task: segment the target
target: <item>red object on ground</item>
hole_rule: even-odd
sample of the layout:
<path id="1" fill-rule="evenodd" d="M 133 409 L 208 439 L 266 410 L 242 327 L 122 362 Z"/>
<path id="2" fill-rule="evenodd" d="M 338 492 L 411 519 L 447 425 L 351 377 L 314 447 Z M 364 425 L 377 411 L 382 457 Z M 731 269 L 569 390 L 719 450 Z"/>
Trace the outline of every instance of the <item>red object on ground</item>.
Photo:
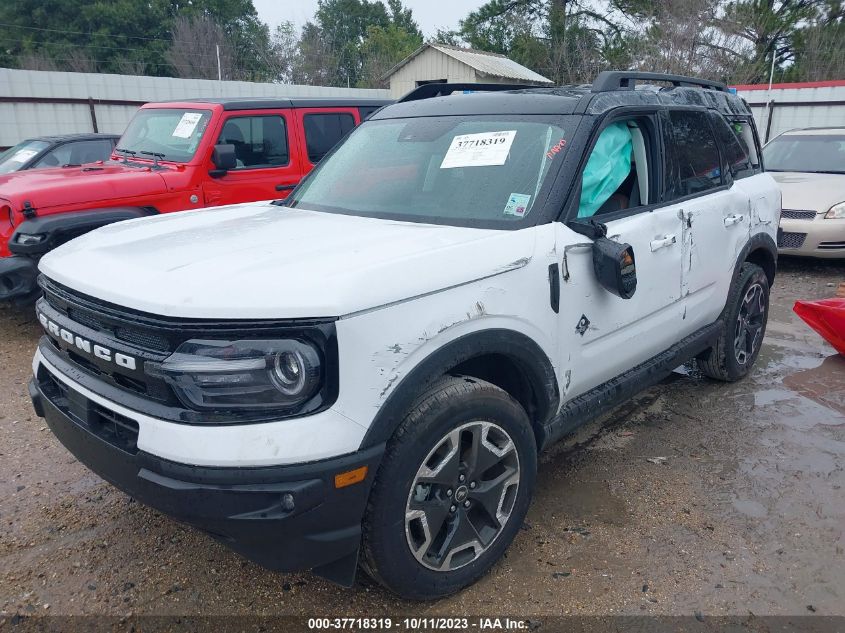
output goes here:
<path id="1" fill-rule="evenodd" d="M 845 298 L 833 298 L 816 301 L 796 301 L 793 309 L 796 314 L 824 338 L 841 354 L 845 355 Z"/>

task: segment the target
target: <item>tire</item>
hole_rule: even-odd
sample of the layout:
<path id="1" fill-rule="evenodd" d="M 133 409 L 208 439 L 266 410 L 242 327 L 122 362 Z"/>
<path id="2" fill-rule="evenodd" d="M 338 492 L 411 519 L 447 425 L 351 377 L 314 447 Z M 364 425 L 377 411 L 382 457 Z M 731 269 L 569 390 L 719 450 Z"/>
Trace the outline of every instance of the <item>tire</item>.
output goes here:
<path id="1" fill-rule="evenodd" d="M 755 362 L 760 350 L 765 333 L 769 308 L 769 283 L 764 271 L 757 265 L 745 261 L 731 287 L 725 309 L 722 314 L 723 326 L 716 344 L 698 362 L 700 368 L 705 375 L 713 379 L 728 382 L 734 382 L 746 376 Z"/>
<path id="2" fill-rule="evenodd" d="M 536 442 L 527 414 L 520 404 L 503 390 L 487 382 L 467 377 L 446 377 L 420 395 L 388 443 L 373 486 L 363 524 L 361 567 L 370 577 L 394 593 L 406 599 L 425 600 L 448 596 L 475 582 L 499 560 L 522 526 L 533 493 L 537 466 Z"/>

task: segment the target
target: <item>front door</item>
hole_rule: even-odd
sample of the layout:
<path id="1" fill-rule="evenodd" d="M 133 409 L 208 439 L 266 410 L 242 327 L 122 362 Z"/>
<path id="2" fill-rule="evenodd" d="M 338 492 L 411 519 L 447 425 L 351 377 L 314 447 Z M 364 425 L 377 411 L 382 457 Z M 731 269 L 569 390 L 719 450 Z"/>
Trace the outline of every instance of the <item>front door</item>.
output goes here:
<path id="1" fill-rule="evenodd" d="M 284 198 L 299 181 L 303 170 L 297 146 L 296 135 L 291 133 L 293 123 L 292 110 L 252 111 L 233 112 L 224 120 L 218 133 L 217 144 L 229 144 L 234 146 L 237 166 L 219 177 L 210 177 L 202 184 L 206 206 L 212 206 Z M 209 156 L 208 171 L 215 170 Z"/>
<path id="2" fill-rule="evenodd" d="M 677 339 L 681 277 L 681 222 L 674 209 L 661 206 L 662 143 L 658 142 L 660 131 L 657 116 L 640 115 L 627 119 L 614 119 L 594 139 L 591 157 L 582 171 L 580 204 L 577 215 L 570 208 L 570 222 L 595 220 L 607 226 L 607 238 L 633 246 L 638 287 L 631 299 L 622 299 L 599 285 L 593 266 L 592 240 L 574 232 L 567 225 L 559 225 L 557 249 L 563 256 L 560 320 L 561 366 L 567 368 L 564 398 L 576 396 L 614 377 L 669 348 Z M 615 137 L 615 144 L 603 148 L 603 135 Z"/>

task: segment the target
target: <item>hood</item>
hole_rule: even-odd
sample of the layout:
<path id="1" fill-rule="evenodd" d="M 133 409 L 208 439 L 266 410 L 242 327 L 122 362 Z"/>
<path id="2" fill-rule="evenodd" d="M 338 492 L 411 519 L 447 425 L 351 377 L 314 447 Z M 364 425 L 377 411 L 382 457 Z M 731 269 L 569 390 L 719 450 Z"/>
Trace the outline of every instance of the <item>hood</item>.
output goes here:
<path id="1" fill-rule="evenodd" d="M 783 196 L 783 208 L 795 210 L 813 210 L 819 213 L 825 213 L 835 204 L 845 201 L 845 174 L 825 174 L 790 172 L 767 172 L 774 178 L 781 188 Z"/>
<path id="2" fill-rule="evenodd" d="M 383 220 L 281 207 L 266 203 L 255 203 L 132 220 L 103 227 L 57 248 L 42 259 L 39 268 L 51 279 L 98 299 L 145 312 L 172 317 L 236 319 L 245 318 L 287 319 L 342 316 L 456 286 L 524 266 L 532 255 L 535 230 L 499 231 Z"/>
<path id="3" fill-rule="evenodd" d="M 166 185 L 160 172 L 155 172 L 147 167 L 129 167 L 119 163 L 92 164 L 81 167 L 71 167 L 21 171 L 0 176 L 0 197 L 10 201 L 16 210 L 23 208 L 24 201 L 29 201 L 38 212 L 48 211 L 51 207 L 98 202 L 106 200 L 148 195 L 166 191 Z"/>

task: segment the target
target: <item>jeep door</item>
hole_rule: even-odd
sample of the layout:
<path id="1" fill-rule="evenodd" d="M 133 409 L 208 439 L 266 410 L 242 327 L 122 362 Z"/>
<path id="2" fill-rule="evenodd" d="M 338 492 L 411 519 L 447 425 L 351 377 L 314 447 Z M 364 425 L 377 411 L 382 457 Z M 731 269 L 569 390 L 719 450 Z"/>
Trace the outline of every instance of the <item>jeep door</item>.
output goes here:
<path id="1" fill-rule="evenodd" d="M 306 172 L 316 166 L 337 143 L 350 131 L 361 122 L 360 111 L 354 107 L 321 107 L 319 108 L 297 108 L 295 114 L 300 145 L 303 149 L 302 161 Z"/>
<path id="2" fill-rule="evenodd" d="M 624 160 L 615 181 L 605 184 L 605 194 L 592 198 L 592 207 L 585 206 L 585 197 L 595 191 L 595 177 L 590 175 L 591 159 L 582 164 L 575 195 L 567 204 L 567 225 L 558 225 L 557 250 L 563 257 L 560 317 L 560 346 L 563 356 L 561 361 L 566 377 L 565 398 L 576 396 L 616 376 L 667 349 L 677 341 L 681 277 L 681 225 L 675 208 L 664 203 L 662 189 L 665 158 L 663 136 L 666 130 L 656 113 L 630 115 L 618 115 L 604 122 L 587 147 L 601 159 L 597 161 L 600 170 L 613 157 L 628 156 L 631 164 L 626 175 Z M 633 246 L 638 287 L 630 299 L 622 299 L 599 285 L 594 269 L 592 240 L 572 231 L 571 227 L 592 221 L 603 223 L 609 239 Z M 611 126 L 615 126 L 622 144 L 603 156 L 599 141 Z"/>
<path id="3" fill-rule="evenodd" d="M 217 133 L 215 144 L 226 144 L 234 146 L 236 167 L 218 174 L 209 154 L 207 169 L 209 173 L 203 184 L 203 192 L 206 206 L 211 206 L 283 198 L 299 182 L 303 170 L 298 149 L 294 118 L 291 109 L 265 110 L 227 112 Z"/>

